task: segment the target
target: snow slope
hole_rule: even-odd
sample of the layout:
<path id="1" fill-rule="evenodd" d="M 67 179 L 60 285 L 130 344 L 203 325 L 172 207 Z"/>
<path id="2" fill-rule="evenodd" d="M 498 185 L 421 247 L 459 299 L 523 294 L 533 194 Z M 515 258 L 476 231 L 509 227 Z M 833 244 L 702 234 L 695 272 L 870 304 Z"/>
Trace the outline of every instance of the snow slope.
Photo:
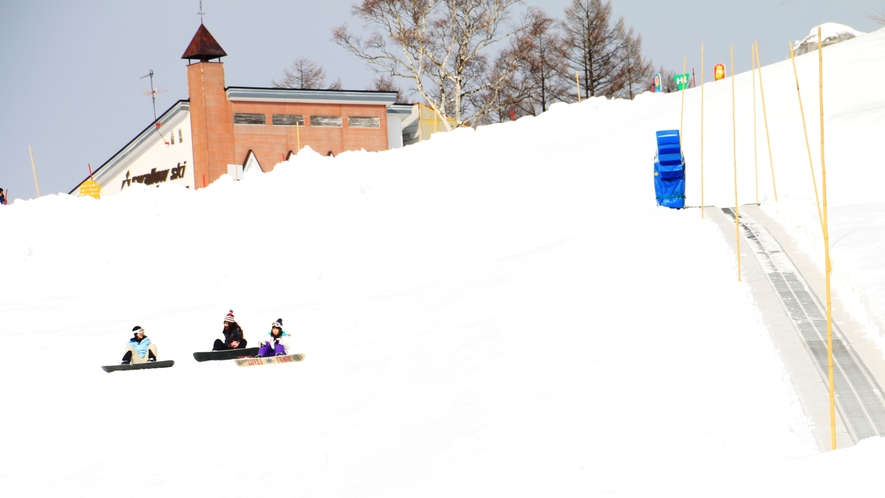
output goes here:
<path id="1" fill-rule="evenodd" d="M 330 159 L 306 150 L 274 171 L 235 182 L 226 177 L 199 191 L 137 186 L 107 200 L 52 195 L 2 208 L 4 284 L 0 290 L 0 392 L 5 430 L 0 433 L 0 496 L 314 496 L 318 497 L 479 496 L 743 496 L 759 492 L 806 496 L 879 496 L 885 440 L 873 437 L 851 448 L 821 453 L 746 285 L 737 281 L 735 259 L 718 228 L 697 209 L 671 210 L 655 206 L 651 172 L 655 130 L 683 127 L 688 169 L 688 206 L 701 205 L 700 87 L 681 94 L 642 94 L 632 101 L 593 99 L 513 122 L 437 135 L 427 142 L 384 153 L 351 152 Z M 885 74 L 885 31 L 881 30 L 824 49 L 828 203 L 836 283 L 878 341 L 885 319 L 882 247 L 885 243 L 885 205 L 879 192 L 885 176 L 879 142 L 885 130 L 885 98 L 877 89 Z M 757 150 L 753 138 L 753 80 L 748 72 L 735 77 L 737 140 L 731 141 L 731 79 L 704 85 L 704 205 L 733 206 L 735 161 L 740 204 L 760 201 L 814 255 L 823 247 L 790 60 L 762 70 L 778 200 L 768 159 L 761 100 L 757 97 Z M 195 363 L 190 353 L 210 348 L 230 308 L 254 345 L 280 316 L 305 362 L 244 369 L 227 362 Z M 98 366 L 118 361 L 134 324 L 144 327 L 172 369 L 104 374 Z M 816 53 L 797 58 L 814 168 L 820 171 Z"/>

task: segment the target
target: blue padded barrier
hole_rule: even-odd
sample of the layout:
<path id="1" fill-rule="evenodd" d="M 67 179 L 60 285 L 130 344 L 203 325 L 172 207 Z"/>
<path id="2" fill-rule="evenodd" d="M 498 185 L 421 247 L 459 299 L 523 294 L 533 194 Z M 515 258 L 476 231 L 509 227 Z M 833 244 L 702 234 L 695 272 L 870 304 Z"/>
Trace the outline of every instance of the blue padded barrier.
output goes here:
<path id="1" fill-rule="evenodd" d="M 680 209 L 684 207 L 685 193 L 685 161 L 681 149 L 679 130 L 662 130 L 656 132 L 656 138 L 657 148 L 654 163 L 654 181 L 657 204 L 667 207 Z"/>

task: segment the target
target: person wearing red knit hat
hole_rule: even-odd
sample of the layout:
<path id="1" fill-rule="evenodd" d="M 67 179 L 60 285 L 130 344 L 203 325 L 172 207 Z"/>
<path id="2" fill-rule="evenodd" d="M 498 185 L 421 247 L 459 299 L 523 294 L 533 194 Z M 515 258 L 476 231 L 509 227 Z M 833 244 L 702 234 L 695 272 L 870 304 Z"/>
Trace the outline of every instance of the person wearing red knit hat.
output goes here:
<path id="1" fill-rule="evenodd" d="M 236 321 L 232 309 L 225 317 L 223 323 L 223 332 L 224 340 L 216 339 L 212 350 L 224 350 L 241 349 L 246 348 L 247 342 L 244 337 L 244 333 L 242 329 Z"/>

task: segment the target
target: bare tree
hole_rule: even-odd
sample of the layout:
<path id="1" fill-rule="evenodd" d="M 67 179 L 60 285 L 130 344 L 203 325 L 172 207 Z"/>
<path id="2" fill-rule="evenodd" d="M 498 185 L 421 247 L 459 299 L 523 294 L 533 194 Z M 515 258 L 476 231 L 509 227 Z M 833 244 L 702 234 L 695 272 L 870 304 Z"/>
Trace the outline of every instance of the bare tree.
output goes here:
<path id="1" fill-rule="evenodd" d="M 520 77 L 516 81 L 526 86 L 527 95 L 519 107 L 527 114 L 536 115 L 546 111 L 553 102 L 570 100 L 570 92 L 573 87 L 569 68 L 565 62 L 561 38 L 555 29 L 556 21 L 541 10 L 534 8 L 529 10 L 527 29 L 513 39 L 510 53 L 516 60 L 518 68 L 517 72 Z"/>
<path id="2" fill-rule="evenodd" d="M 621 90 L 623 82 L 620 77 L 619 73 L 625 40 L 623 17 L 612 26 L 611 21 L 612 6 L 609 0 L 573 0 L 572 4 L 565 10 L 565 20 L 562 25 L 565 35 L 566 58 L 582 75 L 582 89 L 585 97 L 600 96 L 612 96 Z"/>
<path id="3" fill-rule="evenodd" d="M 478 123 L 486 113 L 492 112 L 494 99 L 478 100 L 473 96 L 500 88 L 509 76 L 507 70 L 501 72 L 496 80 L 483 77 L 490 68 L 484 52 L 505 38 L 522 30 L 521 26 L 510 28 L 505 26 L 510 8 L 522 0 L 364 0 L 361 4 L 353 6 L 352 12 L 374 31 L 365 40 L 351 32 L 345 24 L 333 29 L 333 39 L 343 48 L 392 77 L 402 77 L 414 81 L 416 91 L 441 118 L 454 116 L 457 125 Z M 473 107 L 478 101 L 490 105 L 477 108 Z M 449 127 L 447 119 L 441 119 L 445 126 Z"/>
<path id="4" fill-rule="evenodd" d="M 632 99 L 637 93 L 641 93 L 649 88 L 649 82 L 653 77 L 654 68 L 652 61 L 642 56 L 641 49 L 641 34 L 634 35 L 632 27 L 624 33 L 624 40 L 621 57 L 621 63 L 616 74 L 620 81 L 615 86 L 620 88 L 617 96 Z"/>
<path id="5" fill-rule="evenodd" d="M 295 60 L 290 67 L 284 70 L 285 78 L 280 82 L 272 80 L 274 87 L 279 88 L 302 89 L 321 89 L 325 84 L 325 80 L 326 76 L 324 68 L 308 58 L 303 57 Z M 338 84 L 340 88 L 340 78 Z"/>
<path id="6" fill-rule="evenodd" d="M 531 92 L 530 84 L 522 78 L 521 73 L 513 71 L 515 57 L 510 49 L 506 49 L 498 55 L 485 77 L 490 81 L 502 81 L 506 83 L 498 87 L 488 87 L 481 92 L 476 93 L 470 96 L 471 103 L 474 107 L 488 109 L 488 112 L 474 123 L 478 125 L 502 122 L 508 119 L 531 114 L 531 109 L 523 108 Z M 502 76 L 507 74 L 511 76 Z"/>
<path id="7" fill-rule="evenodd" d="M 871 12 L 864 12 L 864 17 L 873 21 L 879 24 L 885 25 L 885 11 L 880 11 L 872 7 L 871 8 Z"/>
<path id="8" fill-rule="evenodd" d="M 373 80 L 373 86 L 366 88 L 369 90 L 391 92 L 396 92 L 397 96 L 396 99 L 396 103 L 405 103 L 406 101 L 402 90 L 394 82 L 393 78 L 384 74 L 378 74 Z"/>
<path id="9" fill-rule="evenodd" d="M 327 89 L 332 90 L 342 90 L 343 86 L 342 85 L 342 81 L 339 76 L 339 78 L 335 80 L 332 84 L 329 85 Z"/>
<path id="10" fill-rule="evenodd" d="M 661 66 L 657 71 L 661 76 L 661 85 L 663 93 L 670 93 L 678 91 L 678 86 L 675 80 L 676 73 L 672 70 L 668 70 Z M 653 82 L 649 79 L 649 88 Z"/>

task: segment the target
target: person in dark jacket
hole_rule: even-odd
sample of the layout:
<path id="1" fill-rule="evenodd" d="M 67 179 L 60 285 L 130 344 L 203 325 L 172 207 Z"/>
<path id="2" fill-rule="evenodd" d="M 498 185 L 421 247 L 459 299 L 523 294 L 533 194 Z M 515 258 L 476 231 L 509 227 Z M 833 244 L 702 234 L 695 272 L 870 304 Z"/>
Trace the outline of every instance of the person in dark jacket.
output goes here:
<path id="1" fill-rule="evenodd" d="M 246 348 L 247 342 L 244 337 L 244 333 L 242 329 L 235 320 L 232 309 L 230 311 L 225 317 L 223 323 L 224 328 L 223 331 L 224 340 L 216 339 L 213 348 L 214 351 L 222 350 L 241 349 Z"/>
<path id="2" fill-rule="evenodd" d="M 132 330 L 133 336 L 127 344 L 126 351 L 122 359 L 121 364 L 138 364 L 157 361 L 157 346 L 151 343 L 150 339 L 146 336 L 143 328 L 139 326 L 135 326 Z"/>

